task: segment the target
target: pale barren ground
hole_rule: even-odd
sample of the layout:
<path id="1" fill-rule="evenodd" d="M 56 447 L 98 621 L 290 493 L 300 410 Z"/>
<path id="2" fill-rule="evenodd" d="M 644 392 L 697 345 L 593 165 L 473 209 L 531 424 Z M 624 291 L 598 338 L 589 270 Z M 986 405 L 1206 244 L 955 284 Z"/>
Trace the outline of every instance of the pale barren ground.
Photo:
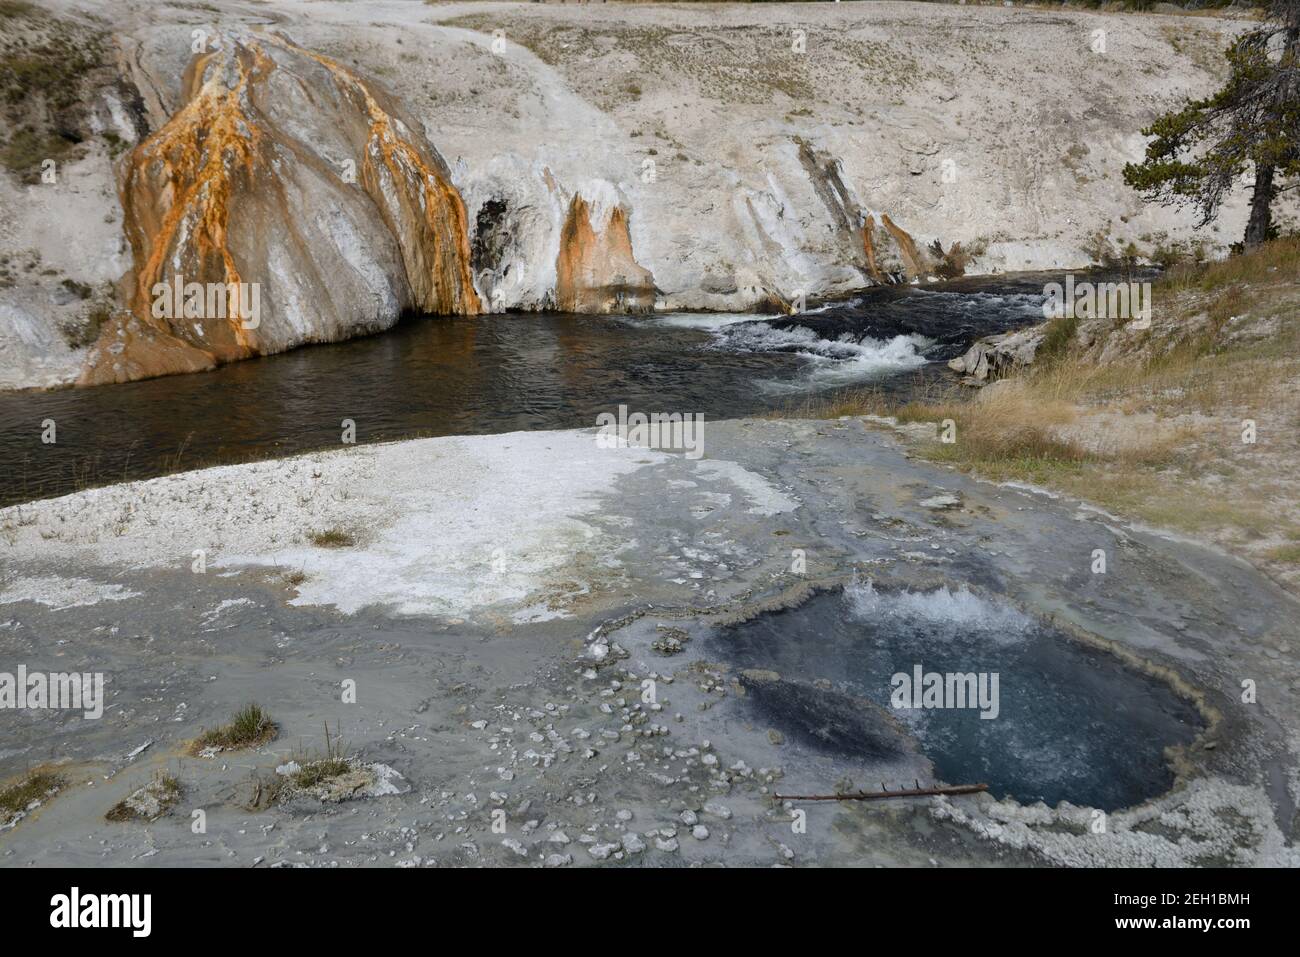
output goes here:
<path id="1" fill-rule="evenodd" d="M 5 578 L 0 591 L 0 651 L 34 669 L 75 662 L 108 674 L 106 713 L 100 722 L 51 711 L 6 718 L 4 777 L 51 764 L 66 786 L 0 835 L 0 863 L 261 865 L 898 864 L 1294 864 L 1296 601 L 1239 560 L 1045 496 L 994 486 L 909 459 L 892 439 L 850 418 L 833 421 L 740 421 L 709 424 L 706 458 L 597 447 L 593 431 L 522 434 L 377 445 L 97 489 L 0 511 Z M 737 667 L 711 643 L 715 628 L 856 577 L 884 589 L 956 589 L 1044 616 L 1181 688 L 1209 723 L 1205 735 L 1169 756 L 1177 776 L 1171 792 L 1110 816 L 1107 837 L 1089 834 L 1090 809 L 973 797 L 814 809 L 806 835 L 791 834 L 789 810 L 772 793 L 824 793 L 841 781 L 931 781 L 935 773 L 921 754 L 847 758 L 796 742 L 783 716 L 754 713 Z M 324 722 L 342 725 L 358 791 L 273 801 L 276 768 L 322 759 Z M 280 738 L 249 751 L 194 758 L 190 742 L 254 700 L 281 725 Z M 105 812 L 158 775 L 175 777 L 183 791 L 173 810 L 150 823 L 103 821 Z M 1089 573 L 1095 548 L 1112 556 L 1109 574 Z M 192 809 L 208 811 L 206 836 L 189 831 Z M 1239 700 L 1242 676 L 1258 683 L 1258 703 Z M 490 810 L 507 811 L 508 833 L 493 833 Z M 647 677 L 659 683 L 653 704 L 636 694 Z M 510 482 L 521 467 L 540 476 L 530 487 Z M 196 574 L 192 549 L 208 550 L 207 570 Z M 339 695 L 345 681 L 356 682 L 356 704 Z M 335 528 L 350 539 L 315 539 Z"/>

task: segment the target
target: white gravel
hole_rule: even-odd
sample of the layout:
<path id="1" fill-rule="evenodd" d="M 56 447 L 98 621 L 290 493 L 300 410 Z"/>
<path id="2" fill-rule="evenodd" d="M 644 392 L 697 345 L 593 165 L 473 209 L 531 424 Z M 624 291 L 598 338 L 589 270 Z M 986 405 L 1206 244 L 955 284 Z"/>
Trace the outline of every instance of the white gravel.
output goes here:
<path id="1" fill-rule="evenodd" d="M 639 448 L 598 449 L 592 429 L 430 439 L 354 447 L 279 460 L 220 467 L 96 489 L 0 511 L 0 553 L 16 560 L 63 560 L 110 566 L 194 568 L 201 560 L 208 573 L 258 565 L 303 575 L 294 604 L 333 605 L 347 613 L 381 603 L 402 614 L 467 614 L 480 607 L 503 604 L 530 609 L 530 618 L 563 613 L 562 605 L 546 613 L 548 599 L 586 590 L 592 580 L 619 567 L 615 556 L 625 541 L 594 525 L 604 495 L 615 492 L 622 478 L 681 457 Z M 703 481 L 730 485 L 762 515 L 795 508 L 797 503 L 761 477 L 730 461 L 689 463 Z M 131 597 L 115 587 L 64 579 L 28 579 L 6 586 L 7 600 L 84 601 Z M 311 540 L 323 532 L 340 532 L 354 540 L 349 547 L 320 547 Z"/>

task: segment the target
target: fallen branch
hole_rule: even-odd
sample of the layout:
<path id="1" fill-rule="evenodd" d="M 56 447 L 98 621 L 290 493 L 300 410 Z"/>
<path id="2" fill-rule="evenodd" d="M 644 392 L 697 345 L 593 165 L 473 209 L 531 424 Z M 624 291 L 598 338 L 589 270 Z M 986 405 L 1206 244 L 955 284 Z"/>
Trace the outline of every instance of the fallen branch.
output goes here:
<path id="1" fill-rule="evenodd" d="M 941 795 L 962 795 L 988 791 L 988 784 L 978 784 L 896 790 L 892 791 L 884 790 L 877 792 L 860 792 L 824 795 L 786 795 L 774 794 L 774 799 L 781 801 L 833 801 L 864 800 Z"/>

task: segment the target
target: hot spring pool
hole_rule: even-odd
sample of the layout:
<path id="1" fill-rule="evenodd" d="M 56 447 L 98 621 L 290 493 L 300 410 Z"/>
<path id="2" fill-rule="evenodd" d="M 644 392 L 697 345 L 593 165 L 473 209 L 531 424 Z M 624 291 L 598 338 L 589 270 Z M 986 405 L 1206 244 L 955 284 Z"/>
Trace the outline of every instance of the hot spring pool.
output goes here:
<path id="1" fill-rule="evenodd" d="M 987 783 L 995 796 L 1054 805 L 1061 800 L 1110 811 L 1135 804 L 1168 790 L 1174 779 L 1163 754 L 1165 747 L 1190 743 L 1204 726 L 1196 709 L 1161 682 L 1015 608 L 961 589 L 940 588 L 929 592 L 882 591 L 867 583 L 819 594 L 805 604 L 713 632 L 708 639 L 708 654 L 731 662 L 734 668 L 773 671 L 782 675 L 785 693 L 748 695 L 746 704 L 797 746 L 849 758 L 878 758 L 881 741 L 861 728 L 829 728 L 814 681 L 881 706 L 913 736 L 941 779 L 951 784 Z"/>

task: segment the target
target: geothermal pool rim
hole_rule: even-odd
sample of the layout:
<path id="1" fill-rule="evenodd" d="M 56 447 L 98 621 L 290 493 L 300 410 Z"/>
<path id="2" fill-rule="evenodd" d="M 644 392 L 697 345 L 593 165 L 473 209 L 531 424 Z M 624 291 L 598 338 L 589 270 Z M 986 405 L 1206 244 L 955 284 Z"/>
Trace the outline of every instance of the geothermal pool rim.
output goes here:
<path id="1" fill-rule="evenodd" d="M 1157 661 L 1118 641 L 1102 637 L 1069 620 L 1013 596 L 976 583 L 927 572 L 902 582 L 879 566 L 857 562 L 851 570 L 775 586 L 755 594 L 753 590 L 715 607 L 645 605 L 603 622 L 586 637 L 583 653 L 574 664 L 598 669 L 617 660 L 604 652 L 593 657 L 592 646 L 607 645 L 617 634 L 644 617 L 672 619 L 718 627 L 736 626 L 770 614 L 797 609 L 820 595 L 839 593 L 852 584 L 869 583 L 888 595 L 902 592 L 929 593 L 941 588 L 966 591 L 978 598 L 1017 611 L 1038 625 L 1086 648 L 1110 656 L 1122 667 L 1161 683 L 1180 699 L 1191 705 L 1204 724 L 1187 743 L 1166 745 L 1163 750 L 1164 763 L 1174 777 L 1169 787 L 1130 805 L 1106 813 L 1130 812 L 1145 809 L 1181 789 L 1205 770 L 1195 756 L 1217 741 L 1224 714 L 1208 700 L 1207 691 L 1187 678 L 1178 668 Z M 987 789 L 974 787 L 971 782 L 948 782 L 950 788 L 969 788 L 971 796 Z M 1007 793 L 997 799 L 1024 808 L 1032 806 Z"/>

